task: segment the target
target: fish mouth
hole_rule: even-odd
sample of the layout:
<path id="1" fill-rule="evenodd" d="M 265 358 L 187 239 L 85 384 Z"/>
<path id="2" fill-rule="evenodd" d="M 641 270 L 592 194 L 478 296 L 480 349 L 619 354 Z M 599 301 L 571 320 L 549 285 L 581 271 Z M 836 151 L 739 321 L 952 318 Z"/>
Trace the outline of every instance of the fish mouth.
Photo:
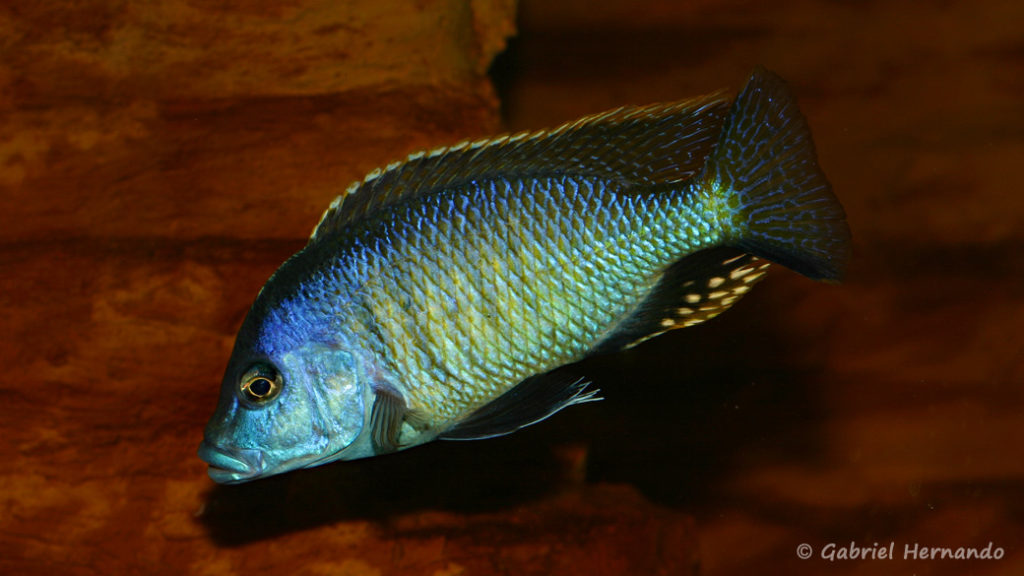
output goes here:
<path id="1" fill-rule="evenodd" d="M 199 447 L 198 456 L 209 465 L 208 473 L 212 480 L 220 484 L 236 484 L 252 480 L 262 475 L 263 463 L 262 453 L 258 450 L 244 449 L 237 449 L 229 451 L 215 446 L 204 440 Z"/>

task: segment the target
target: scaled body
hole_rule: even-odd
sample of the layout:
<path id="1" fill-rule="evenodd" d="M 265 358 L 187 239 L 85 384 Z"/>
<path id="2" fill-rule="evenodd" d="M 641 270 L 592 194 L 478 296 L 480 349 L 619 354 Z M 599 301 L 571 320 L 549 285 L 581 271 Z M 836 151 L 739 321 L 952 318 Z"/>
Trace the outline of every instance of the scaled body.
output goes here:
<path id="1" fill-rule="evenodd" d="M 263 288 L 240 331 L 224 381 L 220 401 L 200 451 L 217 482 L 236 482 L 333 460 L 364 457 L 413 446 L 439 437 L 474 438 L 504 434 L 543 418 L 565 406 L 592 399 L 580 383 L 542 376 L 593 351 L 618 350 L 669 329 L 696 324 L 726 309 L 763 275 L 769 258 L 814 278 L 837 279 L 848 251 L 848 232 L 842 211 L 816 165 L 806 126 L 778 78 L 759 70 L 729 111 L 723 99 L 712 97 L 677 104 L 624 109 L 581 120 L 552 131 L 503 138 L 417 155 L 357 184 L 325 213 L 308 246 L 283 265 Z"/>

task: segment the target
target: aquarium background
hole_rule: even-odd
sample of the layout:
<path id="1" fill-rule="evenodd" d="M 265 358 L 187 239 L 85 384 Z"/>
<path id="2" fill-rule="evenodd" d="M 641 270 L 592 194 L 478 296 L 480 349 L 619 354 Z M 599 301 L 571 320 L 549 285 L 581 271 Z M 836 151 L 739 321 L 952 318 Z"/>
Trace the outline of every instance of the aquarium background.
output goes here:
<path id="1" fill-rule="evenodd" d="M 0 9 L 0 457 L 0 574 L 313 574 L 380 575 L 570 574 L 1009 575 L 1024 572 L 1024 201 L 1019 180 L 1024 160 L 1024 10 L 1017 2 L 837 2 L 497 0 L 218 2 L 96 0 L 10 4 Z M 335 464 L 235 487 L 215 487 L 195 453 L 215 400 L 236 329 L 261 284 L 305 239 L 331 199 L 362 174 L 419 149 L 515 130 L 547 127 L 616 106 L 674 100 L 740 85 L 758 63 L 786 77 L 811 125 L 822 166 L 849 215 L 855 255 L 844 285 L 817 284 L 779 267 L 734 309 L 708 324 L 669 334 L 622 354 L 589 360 L 576 368 L 600 386 L 606 401 L 578 406 L 510 437 L 481 442 L 437 443 L 375 460 Z M 906 548 L 984 549 L 991 544 L 1003 557 L 983 560 L 905 558 Z M 892 545 L 896 559 L 877 557 Z"/>

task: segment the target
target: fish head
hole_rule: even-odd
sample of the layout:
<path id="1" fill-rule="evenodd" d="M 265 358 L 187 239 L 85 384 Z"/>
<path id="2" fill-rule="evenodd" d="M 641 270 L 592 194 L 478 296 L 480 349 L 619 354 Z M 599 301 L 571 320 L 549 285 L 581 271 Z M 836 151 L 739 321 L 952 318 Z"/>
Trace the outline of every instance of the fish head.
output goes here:
<path id="1" fill-rule="evenodd" d="M 285 337 L 275 337 L 273 321 L 252 321 L 252 312 L 240 332 L 222 382 L 218 405 L 206 428 L 198 456 L 209 464 L 208 473 L 215 482 L 226 484 L 241 483 L 292 470 L 320 465 L 331 461 L 373 455 L 368 436 L 363 430 L 369 404 L 369 387 L 364 376 L 364 356 L 346 344 L 346 338 L 328 338 L 289 334 Z"/>

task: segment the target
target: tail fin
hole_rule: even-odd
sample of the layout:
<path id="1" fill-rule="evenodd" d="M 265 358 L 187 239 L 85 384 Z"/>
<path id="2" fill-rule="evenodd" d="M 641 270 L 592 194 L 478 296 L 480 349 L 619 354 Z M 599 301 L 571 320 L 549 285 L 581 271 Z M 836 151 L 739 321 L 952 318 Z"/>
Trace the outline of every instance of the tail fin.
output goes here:
<path id="1" fill-rule="evenodd" d="M 850 251 L 850 234 L 843 209 L 818 165 L 809 129 L 794 100 L 781 78 L 763 68 L 754 71 L 726 118 L 717 146 L 709 157 L 702 178 L 728 195 L 729 204 L 738 208 L 737 237 L 731 244 L 745 251 L 781 264 L 813 279 L 836 281 L 841 280 Z"/>

